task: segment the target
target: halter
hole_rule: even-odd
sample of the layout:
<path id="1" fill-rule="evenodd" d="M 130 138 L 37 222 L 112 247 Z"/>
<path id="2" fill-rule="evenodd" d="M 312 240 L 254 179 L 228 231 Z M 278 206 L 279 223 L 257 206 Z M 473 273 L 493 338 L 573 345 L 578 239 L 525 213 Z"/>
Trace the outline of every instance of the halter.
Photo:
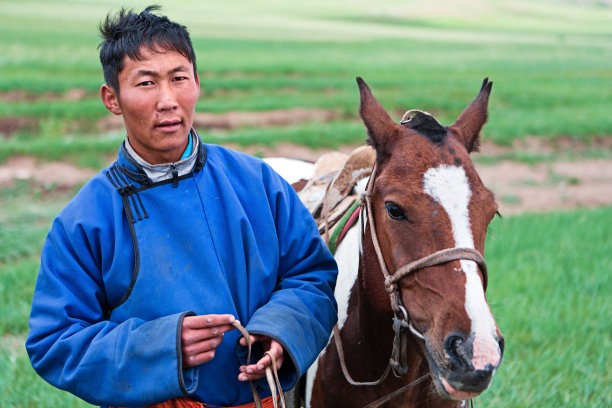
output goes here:
<path id="1" fill-rule="evenodd" d="M 381 250 L 376 231 L 372 206 L 372 197 L 374 181 L 377 170 L 377 163 L 375 162 L 365 191 L 361 197 L 361 219 L 362 243 L 365 235 L 364 220 L 369 213 L 369 227 L 372 240 L 379 264 L 385 280 L 385 288 L 389 296 L 392 310 L 394 315 L 393 320 L 394 339 L 392 351 L 388 366 L 383 374 L 378 380 L 369 382 L 358 382 L 352 379 L 345 365 L 343 349 L 338 328 L 334 327 L 334 339 L 339 356 L 342 370 L 346 380 L 352 385 L 358 386 L 379 385 L 385 380 L 391 370 L 397 378 L 408 373 L 407 355 L 402 344 L 406 344 L 408 337 L 407 329 L 416 337 L 424 341 L 426 337 L 414 327 L 402 302 L 398 284 L 400 280 L 414 272 L 427 267 L 442 264 L 456 260 L 468 260 L 476 262 L 483 274 L 483 287 L 486 292 L 488 281 L 487 267 L 483 256 L 476 249 L 467 247 L 443 249 L 409 263 L 397 269 L 393 275 L 389 273 Z M 370 404 L 366 407 L 377 407 L 423 381 L 431 374 L 427 373 L 413 382 Z"/>
<path id="2" fill-rule="evenodd" d="M 442 264 L 456 260 L 468 260 L 476 262 L 482 271 L 484 291 L 486 291 L 488 280 L 487 267 L 484 258 L 477 250 L 468 247 L 443 249 L 409 263 L 397 269 L 392 276 L 389 272 L 382 254 L 376 230 L 372 207 L 372 197 L 374 181 L 377 171 L 377 164 L 375 163 L 365 192 L 361 197 L 361 221 L 363 226 L 364 220 L 369 213 L 368 218 L 372 240 L 382 273 L 385 279 L 385 288 L 390 297 L 391 307 L 395 317 L 401 319 L 415 336 L 424 340 L 424 336 L 414 328 L 403 305 L 399 291 L 398 282 L 410 274 L 426 267 Z M 365 234 L 365 229 L 362 225 L 362 234 Z"/>

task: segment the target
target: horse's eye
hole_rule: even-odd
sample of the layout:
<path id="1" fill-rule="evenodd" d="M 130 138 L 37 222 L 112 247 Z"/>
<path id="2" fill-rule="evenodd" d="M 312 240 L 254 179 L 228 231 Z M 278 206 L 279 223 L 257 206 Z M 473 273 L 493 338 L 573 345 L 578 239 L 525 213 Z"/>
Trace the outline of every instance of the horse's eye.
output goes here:
<path id="1" fill-rule="evenodd" d="M 404 212 L 397 204 L 393 203 L 389 202 L 391 203 L 386 203 L 385 208 L 392 219 L 399 220 L 406 220 L 407 218 Z"/>

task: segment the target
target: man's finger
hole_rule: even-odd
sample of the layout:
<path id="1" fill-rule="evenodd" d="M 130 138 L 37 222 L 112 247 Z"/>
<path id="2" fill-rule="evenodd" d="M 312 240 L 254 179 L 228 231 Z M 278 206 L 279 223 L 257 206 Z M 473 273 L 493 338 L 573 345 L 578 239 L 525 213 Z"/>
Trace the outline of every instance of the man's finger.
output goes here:
<path id="1" fill-rule="evenodd" d="M 230 325 L 236 320 L 234 316 L 229 314 L 225 314 L 217 315 L 213 314 L 209 315 L 186 316 L 182 323 L 187 327 L 193 329 L 204 329 L 213 327 L 218 326 Z"/>
<path id="2" fill-rule="evenodd" d="M 197 366 L 206 363 L 210 361 L 214 358 L 215 354 L 215 350 L 211 350 L 206 352 L 195 355 L 183 356 L 183 366 L 187 368 Z"/>
<path id="3" fill-rule="evenodd" d="M 181 339 L 184 345 L 188 345 L 193 344 L 211 339 L 218 337 L 222 337 L 224 333 L 233 329 L 233 326 L 216 326 L 216 327 L 204 329 L 195 329 L 183 328 L 181 335 Z"/>
<path id="4" fill-rule="evenodd" d="M 202 353 L 208 351 L 213 350 L 220 345 L 223 339 L 223 333 L 221 335 L 201 341 L 190 343 L 185 342 L 183 349 L 183 353 L 189 355 L 194 355 Z"/>
<path id="5" fill-rule="evenodd" d="M 261 359 L 254 364 L 244 365 L 239 367 L 240 374 L 238 378 L 242 381 L 257 379 L 262 378 L 265 374 L 265 367 L 272 367 L 272 358 L 266 353 Z M 274 356 L 276 363 L 276 369 L 280 369 L 283 361 L 283 347 L 276 341 L 264 336 L 256 336 L 252 335 L 251 340 L 260 340 L 265 343 L 268 343 L 266 349 Z M 246 345 L 246 341 L 244 338 L 240 340 L 242 345 Z"/>

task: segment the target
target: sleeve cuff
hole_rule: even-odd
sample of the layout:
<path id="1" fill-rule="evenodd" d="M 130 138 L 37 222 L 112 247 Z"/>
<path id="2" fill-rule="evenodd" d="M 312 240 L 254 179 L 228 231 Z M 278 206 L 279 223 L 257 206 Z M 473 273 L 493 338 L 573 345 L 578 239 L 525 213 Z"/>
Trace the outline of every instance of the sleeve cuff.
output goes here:
<path id="1" fill-rule="evenodd" d="M 189 395 L 194 393 L 198 387 L 199 371 L 198 367 L 183 368 L 182 355 L 182 343 L 181 339 L 183 319 L 187 316 L 194 316 L 195 312 L 190 311 L 180 314 L 177 325 L 177 337 L 176 341 L 177 353 L 177 362 L 178 380 L 181 390 L 184 395 Z"/>

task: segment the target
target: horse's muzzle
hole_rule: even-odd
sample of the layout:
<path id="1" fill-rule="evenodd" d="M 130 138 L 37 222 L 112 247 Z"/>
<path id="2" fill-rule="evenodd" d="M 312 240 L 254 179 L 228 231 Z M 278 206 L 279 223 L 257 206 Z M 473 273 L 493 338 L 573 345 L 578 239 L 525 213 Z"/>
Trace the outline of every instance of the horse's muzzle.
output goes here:
<path id="1" fill-rule="evenodd" d="M 437 363 L 437 373 L 433 373 L 434 381 L 441 395 L 454 400 L 460 400 L 471 399 L 484 391 L 488 388 L 495 373 L 501 362 L 504 349 L 504 339 L 500 336 L 495 336 L 495 340 L 491 339 L 483 345 L 481 340 L 475 340 L 474 336 L 464 336 L 458 333 L 453 333 L 444 340 L 444 354 L 448 361 Z"/>

